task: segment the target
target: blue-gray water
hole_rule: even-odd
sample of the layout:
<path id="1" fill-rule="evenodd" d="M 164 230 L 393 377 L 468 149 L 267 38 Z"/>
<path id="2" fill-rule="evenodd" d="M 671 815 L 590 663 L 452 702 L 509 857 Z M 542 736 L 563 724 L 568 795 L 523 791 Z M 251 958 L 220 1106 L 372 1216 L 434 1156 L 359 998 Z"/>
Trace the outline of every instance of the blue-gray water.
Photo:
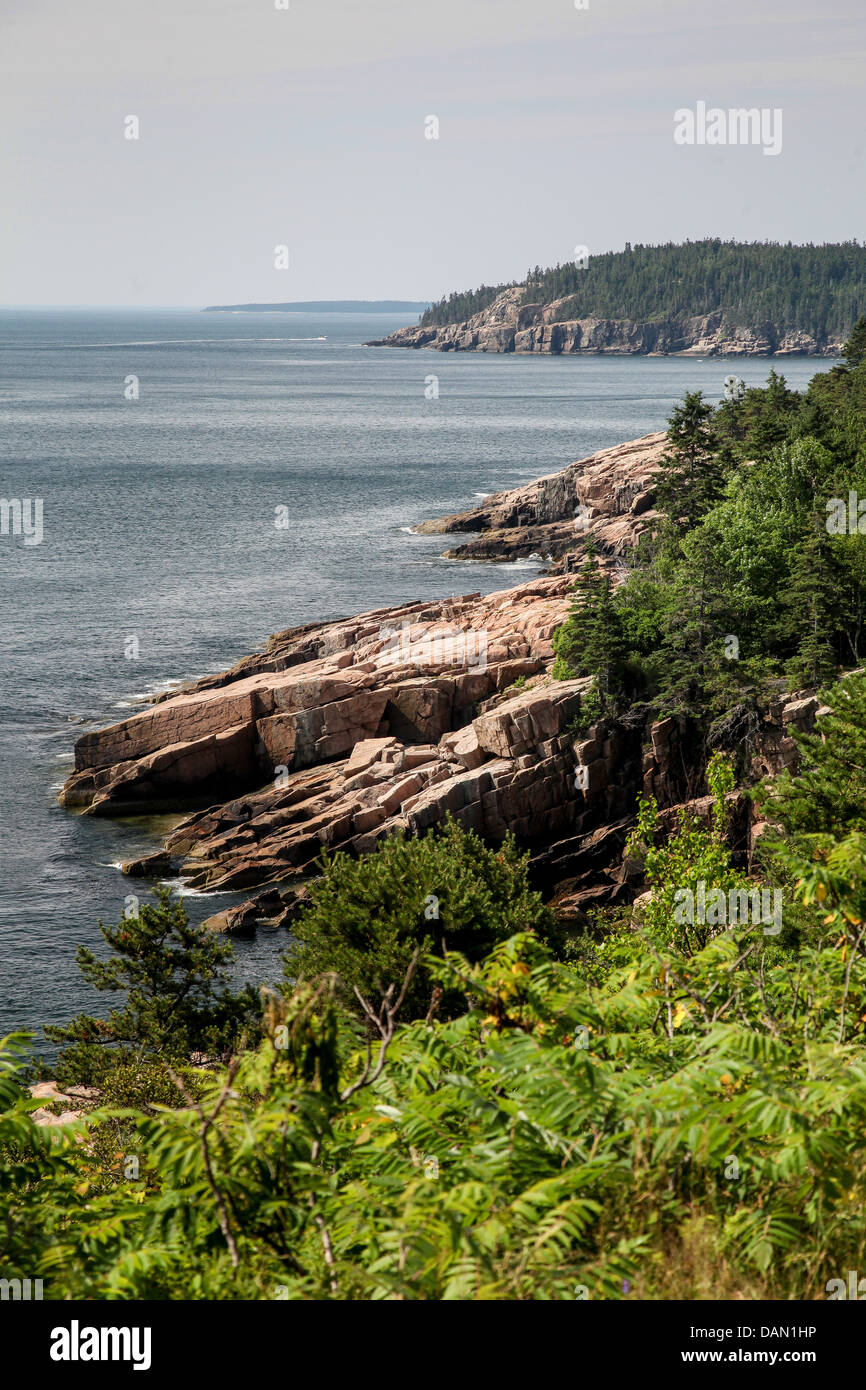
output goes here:
<path id="1" fill-rule="evenodd" d="M 0 1033 L 102 1007 L 75 970 L 77 943 L 100 944 L 96 920 L 118 921 L 126 894 L 143 886 L 120 876 L 118 861 L 159 845 L 152 822 L 94 820 L 65 812 L 56 803 L 57 790 L 72 767 L 72 743 L 84 729 L 124 718 L 149 691 L 224 668 L 287 626 L 417 598 L 502 588 L 531 575 L 536 566 L 459 564 L 439 559 L 443 538 L 412 536 L 407 529 L 421 519 L 471 507 L 480 494 L 515 485 L 594 451 L 662 427 L 674 401 L 698 386 L 716 400 L 731 370 L 755 385 L 765 380 L 770 363 L 691 359 L 514 357 L 365 349 L 362 342 L 400 325 L 398 318 L 328 315 L 205 314 L 186 311 L 0 311 L 0 497 L 44 499 L 44 538 L 38 546 L 7 534 L 0 546 Z M 277 976 L 285 935 L 260 931 L 257 940 L 236 944 L 236 974 L 257 981 Z M 791 386 L 800 386 L 830 362 L 792 361 L 782 367 Z M 191 896 L 185 901 L 196 920 L 240 898 Z M 425 378 L 438 376 L 439 399 L 425 399 Z M 139 400 L 125 400 L 125 381 L 139 377 Z M 289 529 L 274 526 L 277 507 L 288 507 Z M 138 659 L 123 655 L 137 637 Z"/>

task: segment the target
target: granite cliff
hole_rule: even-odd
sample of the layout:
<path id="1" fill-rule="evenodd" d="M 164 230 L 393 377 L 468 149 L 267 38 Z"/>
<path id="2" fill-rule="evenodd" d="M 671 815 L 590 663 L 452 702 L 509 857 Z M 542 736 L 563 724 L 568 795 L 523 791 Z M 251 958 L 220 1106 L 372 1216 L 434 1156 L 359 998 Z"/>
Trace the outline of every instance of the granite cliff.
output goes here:
<path id="1" fill-rule="evenodd" d="M 322 848 L 363 854 L 398 827 L 421 835 L 449 814 L 495 843 L 511 831 L 532 853 L 534 879 L 566 920 L 579 920 L 588 905 L 631 899 L 641 882 L 622 855 L 639 790 L 652 791 L 664 809 L 689 801 L 703 814 L 703 752 L 686 719 L 659 719 L 648 706 L 596 725 L 578 724 L 588 680 L 553 681 L 551 638 L 569 609 L 573 568 L 590 535 L 615 576 L 627 571 L 629 552 L 654 516 L 654 480 L 665 437 L 658 433 L 599 453 L 522 488 L 488 497 L 479 509 L 423 524 L 426 531 L 469 536 L 451 555 L 506 559 L 534 552 L 555 559 L 552 571 L 502 592 L 396 606 L 337 621 L 287 629 L 232 669 L 160 698 L 132 718 L 80 737 L 61 802 L 95 817 L 183 812 L 163 851 L 124 866 L 133 875 L 180 873 L 198 889 L 253 890 L 251 900 L 210 920 L 216 930 L 252 932 L 258 919 L 291 921 Z M 768 711 L 751 750 L 756 774 L 789 765 L 794 749 L 787 726 L 810 727 L 818 702 L 807 692 Z M 746 803 L 738 803 L 734 824 L 735 849 L 747 859 L 755 832 Z"/>
<path id="2" fill-rule="evenodd" d="M 409 326 L 366 345 L 434 349 L 441 351 L 470 351 L 563 354 L 620 354 L 718 356 L 785 356 L 801 355 L 839 357 L 842 341 L 819 342 L 806 331 L 783 331 L 770 322 L 747 328 L 729 326 L 724 311 L 693 317 L 654 319 L 648 322 L 598 318 L 562 319 L 566 298 L 546 303 L 523 303 L 524 286 L 508 287 L 485 309 L 461 322 L 443 325 Z"/>

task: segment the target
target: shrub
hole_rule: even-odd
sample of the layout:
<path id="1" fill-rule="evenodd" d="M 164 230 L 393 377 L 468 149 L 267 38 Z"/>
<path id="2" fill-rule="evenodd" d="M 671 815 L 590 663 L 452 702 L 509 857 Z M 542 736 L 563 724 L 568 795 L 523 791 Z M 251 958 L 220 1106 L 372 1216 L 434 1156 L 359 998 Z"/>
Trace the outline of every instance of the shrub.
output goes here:
<path id="1" fill-rule="evenodd" d="M 293 927 L 296 940 L 285 958 L 289 983 L 296 977 L 312 978 L 331 971 L 338 976 L 340 999 L 351 1008 L 360 1012 L 355 990 L 367 997 L 377 997 L 390 983 L 402 981 L 416 947 L 439 953 L 455 949 L 475 961 L 516 932 L 531 930 L 546 938 L 553 930 L 553 916 L 528 883 L 528 854 L 520 854 L 511 836 L 498 848 L 489 848 L 475 832 L 464 832 L 451 817 L 423 838 L 409 838 L 402 832 L 387 837 L 372 855 L 356 860 L 343 853 L 321 860 L 321 878 L 311 885 L 309 907 Z M 424 1016 L 431 1005 L 432 983 L 428 968 L 422 965 L 411 982 L 403 1016 Z M 439 1012 L 459 1011 L 459 994 L 451 989 L 439 999 Z"/>

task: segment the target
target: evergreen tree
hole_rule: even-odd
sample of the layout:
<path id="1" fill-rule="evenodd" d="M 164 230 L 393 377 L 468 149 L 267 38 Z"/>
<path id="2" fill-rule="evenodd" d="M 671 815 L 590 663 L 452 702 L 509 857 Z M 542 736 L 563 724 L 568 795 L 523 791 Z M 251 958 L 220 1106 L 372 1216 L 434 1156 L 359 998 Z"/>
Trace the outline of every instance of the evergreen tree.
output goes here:
<path id="1" fill-rule="evenodd" d="M 519 853 L 511 836 L 498 848 L 489 847 L 475 832 L 464 833 L 450 816 L 424 837 L 410 838 L 400 833 L 386 836 L 375 852 L 358 860 L 343 852 L 319 860 L 321 876 L 309 886 L 309 906 L 292 926 L 294 940 L 285 958 L 288 991 L 297 977 L 310 981 L 325 972 L 333 972 L 338 982 L 338 997 L 346 1007 L 365 1018 L 355 991 L 374 1001 L 393 983 L 404 980 L 416 949 L 443 955 L 447 949 L 459 950 L 474 961 L 517 930 L 536 930 L 543 938 L 552 930 L 552 916 L 528 881 L 528 854 Z M 432 1002 L 432 977 L 426 960 L 415 969 L 405 995 L 403 1018 L 425 1017 Z M 439 1016 L 460 1010 L 459 996 L 450 995 L 438 1001 Z"/>
<path id="2" fill-rule="evenodd" d="M 799 404 L 799 398 L 796 393 L 788 390 L 784 377 L 772 368 L 766 390 L 752 399 L 758 402 L 758 412 L 748 436 L 749 449 L 755 459 L 766 458 L 774 448 L 785 441 L 793 424 Z"/>
<path id="3" fill-rule="evenodd" d="M 158 891 L 155 904 L 141 904 L 137 914 L 113 926 L 98 925 L 113 955 L 103 962 L 86 946 L 78 947 L 77 966 L 89 984 L 99 993 L 126 993 L 124 1007 L 110 1011 L 107 1020 L 83 1013 L 67 1024 L 45 1027 L 46 1038 L 62 1045 L 56 1074 L 65 1083 L 101 1084 L 112 1069 L 151 1055 L 184 1062 L 193 1051 L 225 1053 L 245 1030 L 254 1034 L 260 1010 L 258 997 L 250 986 L 235 994 L 226 988 L 227 965 L 232 953 L 231 942 L 190 923 L 181 901 L 173 901 L 168 889 Z"/>
<path id="4" fill-rule="evenodd" d="M 866 316 L 862 315 L 857 321 L 843 349 L 843 357 L 846 367 L 853 370 L 863 365 L 866 360 Z"/>
<path id="5" fill-rule="evenodd" d="M 691 529 L 719 497 L 723 482 L 722 468 L 716 455 L 717 446 L 712 423 L 714 407 L 704 399 L 701 391 L 687 393 L 682 404 L 674 407 L 667 432 L 669 448 L 661 462 L 657 493 L 660 506 L 675 529 L 682 531 Z"/>
<path id="6" fill-rule="evenodd" d="M 720 538 L 717 532 L 705 526 L 699 526 L 681 541 L 680 560 L 672 585 L 671 600 L 667 608 L 662 644 L 661 658 L 664 675 L 665 703 L 671 707 L 702 711 L 707 701 L 707 682 L 711 670 L 717 670 L 722 659 L 722 648 L 731 626 L 730 579 Z"/>
<path id="7" fill-rule="evenodd" d="M 812 836 L 832 833 L 843 835 L 851 831 L 866 832 L 866 675 L 853 673 L 820 693 L 828 712 L 821 714 L 812 733 L 794 735 L 800 757 L 796 775 L 786 774 L 756 790 L 755 799 L 772 822 L 780 824 L 788 837 L 797 844 L 808 844 Z"/>
<path id="8" fill-rule="evenodd" d="M 800 546 L 796 549 L 787 590 L 782 599 L 782 615 L 783 631 L 796 650 L 788 666 L 788 673 L 794 686 L 815 686 L 836 674 L 838 663 L 834 651 L 833 639 L 837 626 L 838 600 L 837 567 L 831 551 L 831 542 L 826 531 L 825 518 L 816 512 L 809 517 Z"/>
<path id="9" fill-rule="evenodd" d="M 605 712 L 613 709 L 622 690 L 626 665 L 626 646 L 620 616 L 614 604 L 611 579 L 598 562 L 595 548 L 591 542 L 587 546 L 585 561 L 576 579 L 570 617 L 554 636 L 554 650 L 557 657 L 553 675 L 558 679 L 566 679 L 576 676 L 595 676 L 602 707 Z"/>

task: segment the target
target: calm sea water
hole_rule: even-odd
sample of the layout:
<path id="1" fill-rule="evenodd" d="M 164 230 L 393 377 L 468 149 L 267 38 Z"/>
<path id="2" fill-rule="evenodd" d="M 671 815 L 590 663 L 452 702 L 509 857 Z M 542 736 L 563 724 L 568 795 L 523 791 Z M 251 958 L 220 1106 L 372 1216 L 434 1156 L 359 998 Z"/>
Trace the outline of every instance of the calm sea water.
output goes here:
<path id="1" fill-rule="evenodd" d="M 715 400 L 730 370 L 757 385 L 768 375 L 769 363 L 632 358 L 551 359 L 364 349 L 363 342 L 401 324 L 385 316 L 208 314 L 185 311 L 4 311 L 0 312 L 0 496 L 43 499 L 43 541 L 27 547 L 22 537 L 0 537 L 0 1034 L 101 1007 L 74 967 L 76 946 L 101 944 L 96 920 L 118 921 L 127 892 L 147 890 L 119 873 L 120 860 L 159 846 L 159 823 L 143 820 L 107 822 L 65 812 L 55 802 L 80 732 L 128 716 L 149 692 L 223 668 L 260 646 L 273 630 L 397 602 L 503 588 L 530 576 L 537 566 L 465 564 L 441 560 L 442 538 L 411 536 L 409 528 L 421 519 L 468 508 L 483 494 L 515 485 L 597 450 L 664 426 L 670 407 L 688 389 L 702 388 Z M 236 976 L 259 981 L 277 977 L 285 935 L 260 931 L 257 940 L 236 944 Z M 196 921 L 242 897 L 189 895 L 185 902 Z M 800 386 L 830 362 L 792 361 L 783 367 L 790 384 Z M 425 380 L 438 377 L 439 399 L 425 399 Z M 289 529 L 275 527 L 276 508 L 288 507 Z M 139 400 L 124 397 L 131 376 L 138 377 Z"/>

